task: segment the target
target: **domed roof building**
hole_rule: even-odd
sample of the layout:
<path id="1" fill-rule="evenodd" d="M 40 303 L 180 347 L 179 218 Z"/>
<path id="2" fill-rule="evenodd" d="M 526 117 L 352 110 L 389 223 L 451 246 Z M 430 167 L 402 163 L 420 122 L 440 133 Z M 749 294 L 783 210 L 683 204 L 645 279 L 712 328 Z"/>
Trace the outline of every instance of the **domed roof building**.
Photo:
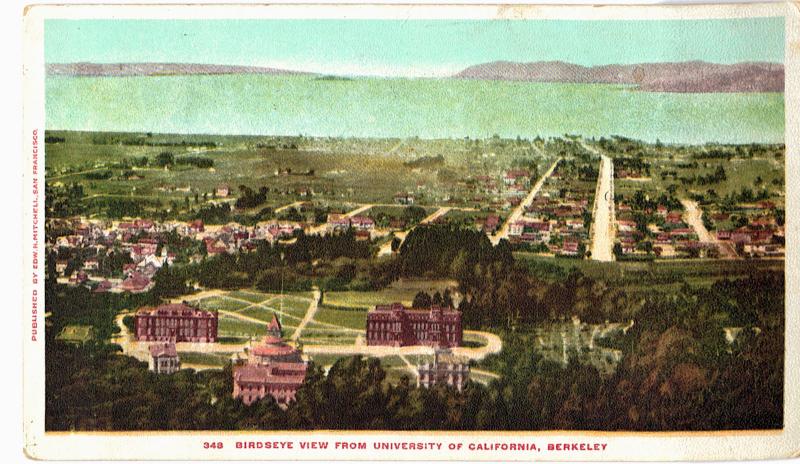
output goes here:
<path id="1" fill-rule="evenodd" d="M 248 405 L 269 395 L 273 397 L 280 406 L 285 407 L 294 400 L 297 391 L 303 383 L 308 365 L 302 358 L 300 351 L 284 342 L 282 338 L 282 327 L 274 314 L 272 319 L 267 328 L 267 333 L 259 344 L 249 349 L 247 363 L 233 368 L 233 378 L 234 384 L 233 397 L 242 399 L 244 403 Z"/>

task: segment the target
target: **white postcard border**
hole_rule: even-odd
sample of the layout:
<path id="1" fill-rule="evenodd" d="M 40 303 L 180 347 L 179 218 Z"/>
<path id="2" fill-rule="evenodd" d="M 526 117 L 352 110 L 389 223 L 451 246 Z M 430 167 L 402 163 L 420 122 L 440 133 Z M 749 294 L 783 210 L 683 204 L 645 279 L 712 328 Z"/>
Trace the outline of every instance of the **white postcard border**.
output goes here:
<path id="1" fill-rule="evenodd" d="M 110 459 L 209 460 L 213 459 L 294 460 L 453 460 L 460 461 L 603 460 L 723 460 L 784 458 L 800 455 L 800 330 L 800 266 L 799 243 L 800 188 L 791 174 L 800 172 L 800 78 L 800 7 L 794 2 L 783 3 L 671 6 L 435 5 L 285 5 L 108 5 L 32 6 L 24 11 L 24 124 L 23 269 L 24 399 L 23 425 L 26 455 L 38 459 Z M 786 325 L 784 431 L 770 431 L 629 433 L 625 432 L 354 432 L 317 431 L 299 432 L 73 432 L 44 432 L 44 240 L 44 70 L 43 31 L 45 18 L 144 18 L 161 19 L 214 18 L 374 18 L 423 19 L 446 18 L 471 19 L 649 19 L 732 18 L 747 16 L 786 16 L 785 94 L 786 186 Z M 468 449 L 469 444 L 534 443 L 540 446 L 550 443 L 605 443 L 605 451 L 540 452 L 476 451 Z M 371 448 L 374 442 L 442 443 L 442 451 L 378 451 Z M 332 448 L 336 442 L 367 443 L 366 450 L 300 450 L 300 441 L 328 441 Z M 236 441 L 287 441 L 295 444 L 292 450 L 236 449 Z M 224 449 L 205 449 L 204 442 L 224 442 Z M 38 255 L 34 257 L 34 242 L 38 242 Z M 33 328 L 40 332 L 34 341 Z M 39 169 L 33 171 L 34 157 Z"/>

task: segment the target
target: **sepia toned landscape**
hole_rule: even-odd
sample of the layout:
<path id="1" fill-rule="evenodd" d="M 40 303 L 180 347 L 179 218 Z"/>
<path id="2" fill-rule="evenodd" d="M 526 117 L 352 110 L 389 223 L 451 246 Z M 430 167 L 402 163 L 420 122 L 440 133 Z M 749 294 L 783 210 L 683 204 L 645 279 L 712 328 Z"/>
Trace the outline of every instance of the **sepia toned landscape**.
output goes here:
<path id="1" fill-rule="evenodd" d="M 490 53 L 436 77 L 362 75 L 322 66 L 318 71 L 240 62 L 201 64 L 185 61 L 86 61 L 63 51 L 48 57 L 46 89 L 46 429 L 50 431 L 168 430 L 536 430 L 680 431 L 781 429 L 783 425 L 786 172 L 784 139 L 783 64 L 765 51 L 744 52 L 730 44 L 731 57 L 651 62 L 647 58 L 577 64 L 528 53 L 511 62 Z M 360 27 L 343 21 L 295 25 L 323 35 L 332 31 L 357 34 Z M 752 30 L 775 35 L 782 21 L 753 18 Z M 418 53 L 390 34 L 376 42 L 388 46 L 393 39 L 412 58 Z M 55 21 L 50 31 L 78 34 L 73 23 Z M 724 19 L 702 25 L 711 33 L 728 30 Z M 130 21 L 131 31 L 149 31 L 152 25 Z M 101 38 L 105 25 L 86 25 Z M 689 32 L 671 31 L 689 42 Z"/>

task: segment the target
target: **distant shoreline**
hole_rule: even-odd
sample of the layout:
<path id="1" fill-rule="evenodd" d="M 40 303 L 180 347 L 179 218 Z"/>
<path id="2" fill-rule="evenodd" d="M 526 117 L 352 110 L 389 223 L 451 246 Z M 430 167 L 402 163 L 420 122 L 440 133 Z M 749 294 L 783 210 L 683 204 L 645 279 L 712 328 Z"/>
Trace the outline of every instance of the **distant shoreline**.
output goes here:
<path id="1" fill-rule="evenodd" d="M 583 84 L 612 84 L 633 86 L 638 90 L 650 92 L 681 93 L 780 93 L 784 91 L 784 65 L 779 63 L 755 62 L 728 64 L 718 64 L 699 61 L 630 64 L 620 65 L 585 66 L 559 61 L 521 63 L 504 61 L 496 61 L 470 66 L 453 75 L 440 77 L 356 76 L 317 73 L 267 67 L 186 63 L 51 63 L 46 65 L 47 76 L 92 77 L 107 77 L 225 75 L 307 76 L 319 81 L 350 81 L 363 78 L 372 79 L 402 79 L 475 80 L 542 83 Z"/>

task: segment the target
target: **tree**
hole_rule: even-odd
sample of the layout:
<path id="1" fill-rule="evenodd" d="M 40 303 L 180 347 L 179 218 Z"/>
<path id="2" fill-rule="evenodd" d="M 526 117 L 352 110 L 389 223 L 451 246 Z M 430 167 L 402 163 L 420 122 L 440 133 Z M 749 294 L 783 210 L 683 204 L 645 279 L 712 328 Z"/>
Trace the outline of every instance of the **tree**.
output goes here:
<path id="1" fill-rule="evenodd" d="M 429 294 L 425 293 L 427 292 L 419 291 L 415 296 L 412 303 L 412 308 L 429 308 L 432 304 L 432 300 Z"/>
<path id="2" fill-rule="evenodd" d="M 161 167 L 170 166 L 174 165 L 175 161 L 174 153 L 169 152 L 162 152 L 157 155 L 155 160 L 155 164 Z"/>
<path id="3" fill-rule="evenodd" d="M 179 269 L 174 268 L 170 266 L 165 262 L 161 268 L 156 274 L 154 278 L 154 283 L 153 292 L 156 296 L 167 298 L 179 296 L 187 293 L 186 278 L 185 274 Z"/>

